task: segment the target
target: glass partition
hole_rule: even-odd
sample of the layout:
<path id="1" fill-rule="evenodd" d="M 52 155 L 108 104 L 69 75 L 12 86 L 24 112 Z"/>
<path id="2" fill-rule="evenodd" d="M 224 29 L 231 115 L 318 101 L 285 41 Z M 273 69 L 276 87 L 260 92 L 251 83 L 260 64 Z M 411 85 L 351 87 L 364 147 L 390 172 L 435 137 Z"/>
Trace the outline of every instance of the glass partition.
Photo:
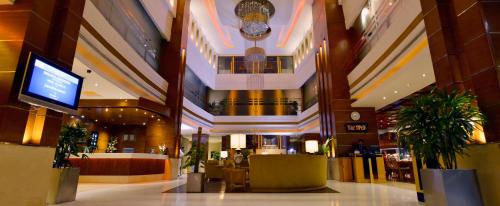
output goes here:
<path id="1" fill-rule="evenodd" d="M 220 56 L 218 59 L 218 74 L 246 74 L 250 73 L 246 68 L 244 58 L 243 56 Z M 262 73 L 276 74 L 283 73 L 294 73 L 293 64 L 293 56 L 268 56 L 267 61 L 266 68 L 263 69 Z"/>
<path id="2" fill-rule="evenodd" d="M 134 50 L 154 69 L 158 71 L 159 63 L 159 49 L 162 38 L 154 23 L 144 9 L 139 1 L 132 1 L 120 0 L 116 1 L 100 0 L 90 0 L 111 25 Z"/>

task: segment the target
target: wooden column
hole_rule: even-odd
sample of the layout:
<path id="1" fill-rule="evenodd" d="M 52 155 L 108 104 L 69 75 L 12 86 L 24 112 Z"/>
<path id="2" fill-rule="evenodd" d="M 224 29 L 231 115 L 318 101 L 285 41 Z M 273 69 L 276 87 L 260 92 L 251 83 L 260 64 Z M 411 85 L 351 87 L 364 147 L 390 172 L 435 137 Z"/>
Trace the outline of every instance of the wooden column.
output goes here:
<path id="1" fill-rule="evenodd" d="M 500 63 L 500 1 L 462 0 L 421 0 L 422 8 L 434 70 L 437 86 L 441 88 L 457 88 L 463 90 L 472 90 L 478 97 L 478 104 L 489 120 L 484 131 L 488 142 L 495 141 L 500 141 L 500 80 L 498 71 Z"/>
<path id="2" fill-rule="evenodd" d="M 31 113 L 44 115 L 30 115 L 30 110 L 36 109 L 27 104 L 17 101 L 29 53 L 34 52 L 47 58 L 71 70 L 76 48 L 85 0 L 18 0 L 12 5 L 0 5 L 0 124 L 0 142 L 7 142 L 21 144 L 25 135 L 25 130 L 37 129 L 41 139 L 34 142 L 25 141 L 25 144 L 33 144 L 45 146 L 56 146 L 62 121 L 62 114 L 51 110 Z M 26 127 L 34 124 L 33 128 Z M 28 131 L 27 136 L 33 133 Z"/>
<path id="3" fill-rule="evenodd" d="M 321 122 L 321 134 L 323 139 L 333 135 L 336 139 L 335 150 L 337 155 L 344 155 L 352 151 L 352 145 L 360 139 L 364 140 L 365 144 L 378 145 L 377 128 L 374 108 L 351 108 L 352 101 L 350 96 L 349 87 L 347 76 L 355 64 L 357 58 L 353 53 L 352 49 L 355 43 L 359 40 L 359 36 L 354 30 L 346 30 L 343 16 L 342 7 L 338 5 L 338 0 L 316 0 L 313 4 L 313 21 L 314 45 L 317 50 L 316 63 L 317 67 L 319 91 L 319 99 Z M 345 129 L 345 123 L 353 122 L 349 114 L 354 111 L 358 111 L 361 115 L 359 122 L 368 122 L 369 133 L 362 133 L 356 134 L 348 133 Z"/>
<path id="4" fill-rule="evenodd" d="M 167 96 L 166 105 L 170 108 L 171 114 L 166 123 L 168 134 L 165 138 L 172 138 L 175 142 L 175 157 L 178 157 L 181 140 L 181 130 L 183 102 L 183 85 L 186 62 L 186 49 L 187 45 L 190 4 L 190 0 L 178 0 L 177 5 L 176 16 L 173 20 L 171 32 L 171 37 L 169 42 L 162 42 L 160 57 L 160 66 L 159 73 L 169 84 L 167 92 Z"/>

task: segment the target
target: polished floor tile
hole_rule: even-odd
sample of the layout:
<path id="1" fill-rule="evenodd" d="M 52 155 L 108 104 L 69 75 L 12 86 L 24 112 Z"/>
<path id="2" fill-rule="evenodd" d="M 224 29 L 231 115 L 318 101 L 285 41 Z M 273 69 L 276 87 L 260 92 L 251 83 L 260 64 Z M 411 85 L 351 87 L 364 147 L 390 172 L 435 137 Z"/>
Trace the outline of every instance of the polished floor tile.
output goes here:
<path id="1" fill-rule="evenodd" d="M 199 194 L 169 193 L 163 193 L 161 192 L 178 186 L 185 183 L 185 178 L 180 180 L 150 183 L 132 184 L 121 185 L 117 184 L 80 184 L 78 190 L 77 201 L 60 205 L 67 206 L 130 206 L 134 205 L 145 206 L 168 206 L 172 205 L 181 206 L 252 206 L 279 206 L 283 205 L 290 206 L 356 206 L 368 205 L 370 206 L 395 205 L 403 205 L 407 206 L 420 205 L 416 199 L 416 193 L 412 184 L 391 183 L 385 184 L 370 184 L 348 183 L 329 181 L 328 184 L 331 188 L 340 192 L 335 194 L 313 193 L 281 193 L 277 194 L 255 193 L 228 193 L 224 194 L 210 193 Z"/>

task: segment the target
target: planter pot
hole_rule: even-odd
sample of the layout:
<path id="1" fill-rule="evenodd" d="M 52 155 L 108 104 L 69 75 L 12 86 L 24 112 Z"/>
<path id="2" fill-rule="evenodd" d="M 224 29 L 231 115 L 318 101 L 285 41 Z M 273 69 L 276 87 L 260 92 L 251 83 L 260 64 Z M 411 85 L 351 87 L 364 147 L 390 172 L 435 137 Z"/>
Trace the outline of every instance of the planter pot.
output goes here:
<path id="1" fill-rule="evenodd" d="M 205 173 L 188 173 L 187 178 L 186 188 L 186 192 L 191 193 L 200 193 L 204 192 Z"/>
<path id="2" fill-rule="evenodd" d="M 474 170 L 452 170 L 430 169 L 421 170 L 422 178 L 422 184 L 424 189 L 425 201 L 425 206 L 482 206 L 482 200 L 476 177 Z"/>
<path id="3" fill-rule="evenodd" d="M 76 197 L 78 181 L 79 180 L 80 168 L 65 168 L 61 169 L 57 168 L 53 168 L 52 170 L 50 186 L 48 193 L 47 200 L 46 202 L 49 204 L 57 204 L 61 203 L 74 201 Z"/>
<path id="4" fill-rule="evenodd" d="M 334 180 L 335 174 L 335 160 L 333 158 L 329 158 L 328 160 L 327 158 L 327 179 L 330 180 Z"/>

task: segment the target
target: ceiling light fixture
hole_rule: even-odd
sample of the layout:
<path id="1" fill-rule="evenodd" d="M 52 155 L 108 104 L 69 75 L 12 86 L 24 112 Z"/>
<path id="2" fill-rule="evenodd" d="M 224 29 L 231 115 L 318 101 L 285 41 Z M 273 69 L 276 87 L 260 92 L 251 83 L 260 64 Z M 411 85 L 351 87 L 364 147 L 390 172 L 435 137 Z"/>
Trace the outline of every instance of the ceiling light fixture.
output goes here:
<path id="1" fill-rule="evenodd" d="M 268 23 L 270 18 L 274 15 L 275 11 L 275 7 L 270 1 L 266 0 L 242 0 L 236 5 L 235 10 L 235 14 L 240 18 L 241 22 L 240 33 L 246 38 L 252 40 L 259 40 L 267 37 L 271 31 L 271 29 Z"/>
<path id="2" fill-rule="evenodd" d="M 258 73 L 262 73 L 265 67 L 266 67 L 267 59 L 266 53 L 264 49 L 256 46 L 256 41 L 254 46 L 255 47 L 253 47 L 246 49 L 245 54 L 244 61 L 245 59 L 245 66 L 249 74 L 250 73 L 254 73 L 252 74 Z"/>

